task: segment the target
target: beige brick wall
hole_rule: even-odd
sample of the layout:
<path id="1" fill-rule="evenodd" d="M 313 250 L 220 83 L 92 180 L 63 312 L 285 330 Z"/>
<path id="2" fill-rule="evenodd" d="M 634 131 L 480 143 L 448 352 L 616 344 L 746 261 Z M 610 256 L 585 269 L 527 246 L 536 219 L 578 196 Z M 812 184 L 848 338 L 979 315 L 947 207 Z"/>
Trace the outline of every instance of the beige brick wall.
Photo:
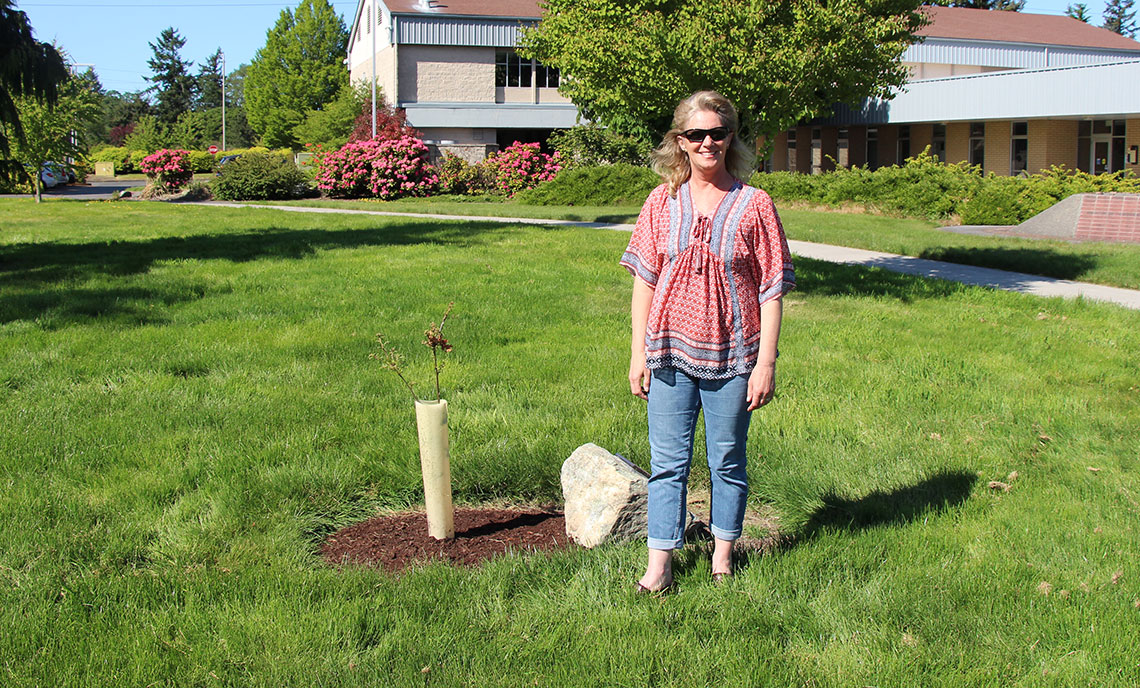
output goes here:
<path id="1" fill-rule="evenodd" d="M 1126 154 L 1134 146 L 1140 148 L 1140 119 L 1132 119 L 1126 121 L 1126 135 L 1125 142 Z M 1140 174 L 1140 164 L 1127 164 L 1126 162 L 1124 169 L 1133 171 L 1133 173 Z M 1140 150 L 1137 154 L 1140 155 Z"/>
<path id="2" fill-rule="evenodd" d="M 382 92 L 384 101 L 391 105 L 395 103 L 396 82 L 395 62 L 396 48 L 388 46 L 377 50 L 376 56 L 376 77 L 378 89 Z M 350 81 L 354 84 L 361 83 L 368 85 L 372 76 L 372 64 L 365 54 L 365 59 L 352 65 L 350 72 Z"/>
<path id="3" fill-rule="evenodd" d="M 495 59 L 495 50 L 491 48 L 445 46 L 418 46 L 406 45 L 399 48 L 399 93 L 401 102 L 495 102 L 496 93 L 494 77 Z"/>
<path id="4" fill-rule="evenodd" d="M 969 161 L 969 122 L 951 122 L 946 125 L 946 161 L 951 164 Z"/>
<path id="5" fill-rule="evenodd" d="M 926 147 L 932 145 L 933 137 L 933 124 L 917 124 L 911 126 L 911 148 L 910 157 L 914 157 L 923 152 Z"/>
<path id="6" fill-rule="evenodd" d="M 1003 120 L 999 121 L 990 121 L 985 123 L 985 132 L 984 173 L 992 172 L 1001 176 L 1009 176 L 1011 165 L 1010 161 L 1011 129 L 1011 121 Z"/>
<path id="7" fill-rule="evenodd" d="M 1030 120 L 1028 124 L 1028 173 L 1032 174 L 1055 165 L 1063 165 L 1071 170 L 1077 169 L 1077 150 L 1078 122 L 1069 120 Z"/>

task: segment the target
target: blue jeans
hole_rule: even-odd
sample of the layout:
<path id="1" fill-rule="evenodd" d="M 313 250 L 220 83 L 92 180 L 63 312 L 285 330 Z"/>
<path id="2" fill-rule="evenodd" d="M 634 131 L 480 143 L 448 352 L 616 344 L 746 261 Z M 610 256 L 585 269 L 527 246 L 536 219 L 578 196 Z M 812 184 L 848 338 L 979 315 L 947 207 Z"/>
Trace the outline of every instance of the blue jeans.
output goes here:
<path id="1" fill-rule="evenodd" d="M 653 377 L 648 394 L 648 419 L 651 454 L 651 475 L 648 485 L 648 548 L 663 550 L 679 549 L 682 545 L 686 518 L 687 483 L 691 464 L 698 413 L 704 408 L 707 455 L 711 478 L 711 531 L 716 538 L 734 540 L 740 537 L 748 490 L 746 470 L 746 441 L 751 413 L 747 409 L 747 375 L 719 380 L 706 380 L 692 377 L 676 368 L 652 370 Z"/>

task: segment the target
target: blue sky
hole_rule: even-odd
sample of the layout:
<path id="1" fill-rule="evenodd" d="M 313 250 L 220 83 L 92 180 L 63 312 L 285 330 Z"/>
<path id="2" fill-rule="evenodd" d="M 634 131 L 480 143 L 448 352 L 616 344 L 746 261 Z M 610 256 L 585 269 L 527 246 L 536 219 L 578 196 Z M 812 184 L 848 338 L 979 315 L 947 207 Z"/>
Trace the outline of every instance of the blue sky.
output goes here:
<path id="1" fill-rule="evenodd" d="M 295 7 L 299 2 L 273 2 L 269 0 L 186 0 L 181 2 L 166 0 L 94 0 L 87 2 L 72 0 L 16 0 L 16 7 L 28 14 L 37 38 L 55 42 L 66 50 L 75 63 L 93 65 L 105 88 L 121 91 L 135 91 L 149 87 L 145 79 L 150 73 L 146 63 L 153 53 L 147 43 L 156 41 L 160 32 L 168 26 L 174 26 L 187 41 L 181 55 L 194 63 L 194 69 L 220 46 L 226 55 L 227 69 L 231 71 L 243 63 L 248 63 L 265 41 L 266 33 L 276 22 L 283 9 Z M 1046 14 L 1063 14 L 1070 0 L 1028 0 L 1025 11 Z M 348 25 L 357 0 L 339 0 L 331 3 Z M 1086 1 L 1094 16 L 1094 23 L 1099 24 L 1103 0 Z"/>

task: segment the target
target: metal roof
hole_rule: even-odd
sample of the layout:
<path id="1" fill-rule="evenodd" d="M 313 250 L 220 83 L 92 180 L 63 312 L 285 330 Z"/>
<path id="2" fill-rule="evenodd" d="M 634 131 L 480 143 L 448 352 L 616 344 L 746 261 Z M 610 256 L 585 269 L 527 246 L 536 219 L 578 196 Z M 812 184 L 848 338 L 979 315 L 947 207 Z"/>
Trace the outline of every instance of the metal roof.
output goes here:
<path id="1" fill-rule="evenodd" d="M 1054 16 L 1020 12 L 987 10 L 958 7 L 927 6 L 922 9 L 931 17 L 931 23 L 916 32 L 922 36 L 1010 43 L 1024 43 L 1061 46 L 1069 46 L 1140 51 L 1140 43 L 1111 31 L 1065 16 Z"/>
<path id="2" fill-rule="evenodd" d="M 971 121 L 1013 119 L 1106 117 L 1134 117 L 1140 114 L 1140 89 L 1121 88 L 1121 84 L 1140 84 L 1140 59 L 1121 62 L 1058 68 L 1008 71 L 909 82 L 893 100 L 869 99 L 857 110 L 843 106 L 837 107 L 833 117 L 817 120 L 816 124 L 854 125 L 859 124 L 903 124 L 925 122 Z"/>

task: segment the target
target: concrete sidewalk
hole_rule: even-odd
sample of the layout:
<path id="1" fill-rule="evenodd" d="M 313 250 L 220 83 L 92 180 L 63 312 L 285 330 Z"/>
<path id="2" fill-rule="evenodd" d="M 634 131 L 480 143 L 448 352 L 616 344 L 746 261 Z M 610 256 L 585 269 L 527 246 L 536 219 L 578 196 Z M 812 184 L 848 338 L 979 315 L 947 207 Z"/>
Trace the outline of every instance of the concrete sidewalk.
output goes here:
<path id="1" fill-rule="evenodd" d="M 831 245 L 789 240 L 789 246 L 793 254 L 822 261 L 880 268 L 895 272 L 936 279 L 940 279 L 1045 297 L 1082 298 L 1116 304 L 1140 311 L 1140 291 L 979 267 L 923 259 L 899 255 Z M 219 207 L 270 209 L 289 212 L 370 215 L 375 216 L 522 224 L 546 226 L 569 226 L 624 231 L 631 231 L 634 225 L 560 220 L 414 213 L 215 202 L 186 204 Z"/>

